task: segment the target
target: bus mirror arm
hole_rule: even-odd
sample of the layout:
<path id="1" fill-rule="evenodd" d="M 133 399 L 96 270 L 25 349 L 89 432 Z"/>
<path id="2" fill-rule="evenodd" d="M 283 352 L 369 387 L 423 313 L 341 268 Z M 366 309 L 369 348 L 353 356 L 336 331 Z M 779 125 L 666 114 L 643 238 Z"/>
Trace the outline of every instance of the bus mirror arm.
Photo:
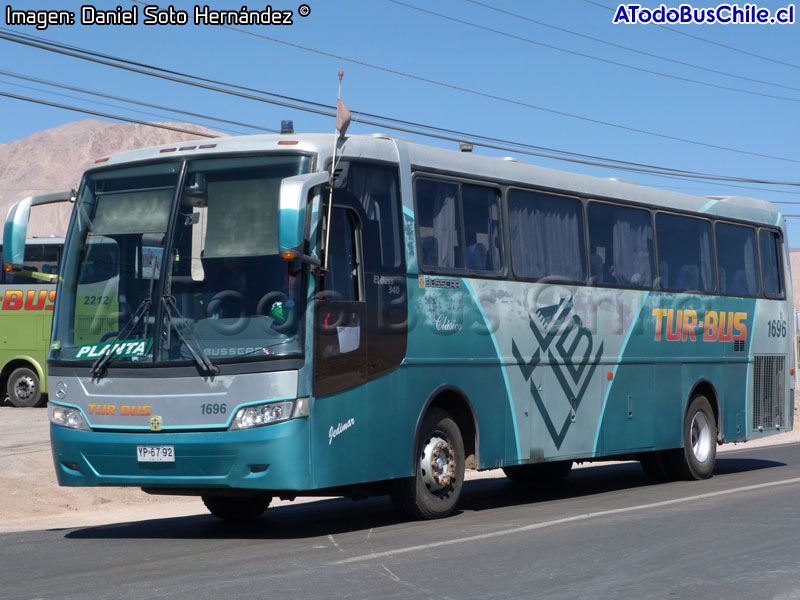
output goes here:
<path id="1" fill-rule="evenodd" d="M 27 230 L 31 206 L 62 202 L 74 202 L 77 195 L 74 189 L 48 194 L 31 196 L 12 205 L 8 213 L 4 227 L 3 261 L 17 270 L 23 268 Z"/>

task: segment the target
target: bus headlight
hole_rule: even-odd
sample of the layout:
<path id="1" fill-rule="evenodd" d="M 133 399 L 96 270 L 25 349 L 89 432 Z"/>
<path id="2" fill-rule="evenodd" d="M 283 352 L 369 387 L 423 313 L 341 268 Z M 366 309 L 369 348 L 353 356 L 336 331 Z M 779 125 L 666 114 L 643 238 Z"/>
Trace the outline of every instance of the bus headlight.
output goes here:
<path id="1" fill-rule="evenodd" d="M 89 428 L 82 415 L 81 411 L 75 408 L 67 407 L 59 405 L 50 404 L 48 408 L 49 419 L 52 424 L 67 428 L 88 430 Z"/>
<path id="2" fill-rule="evenodd" d="M 284 402 L 275 402 L 245 407 L 238 410 L 231 425 L 231 429 L 248 429 L 285 421 L 291 418 L 294 405 L 294 401 L 286 401 Z"/>

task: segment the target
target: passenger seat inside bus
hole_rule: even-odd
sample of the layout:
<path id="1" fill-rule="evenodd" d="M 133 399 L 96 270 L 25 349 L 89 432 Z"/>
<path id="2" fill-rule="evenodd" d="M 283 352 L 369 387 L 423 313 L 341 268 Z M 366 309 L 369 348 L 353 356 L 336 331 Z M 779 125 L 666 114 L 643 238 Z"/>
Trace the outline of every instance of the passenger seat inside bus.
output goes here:
<path id="1" fill-rule="evenodd" d="M 490 270 L 487 264 L 488 262 L 488 252 L 485 246 L 479 242 L 467 246 L 467 268 L 471 270 L 478 270 L 483 271 Z"/>
<path id="2" fill-rule="evenodd" d="M 420 243 L 421 259 L 421 264 L 430 266 L 434 266 L 438 265 L 438 241 L 435 236 L 430 235 L 422 238 Z"/>
<path id="3" fill-rule="evenodd" d="M 699 290 L 699 270 L 697 266 L 692 264 L 693 265 L 683 265 L 680 270 L 674 287 L 679 290 Z"/>

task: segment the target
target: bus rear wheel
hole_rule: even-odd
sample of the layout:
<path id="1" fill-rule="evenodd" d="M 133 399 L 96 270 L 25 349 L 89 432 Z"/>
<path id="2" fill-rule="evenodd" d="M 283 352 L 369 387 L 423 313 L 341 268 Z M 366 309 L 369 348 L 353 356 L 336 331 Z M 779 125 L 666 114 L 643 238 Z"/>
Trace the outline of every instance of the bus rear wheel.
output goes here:
<path id="1" fill-rule="evenodd" d="M 563 461 L 557 461 L 504 467 L 503 470 L 506 476 L 512 481 L 522 483 L 559 483 L 564 481 L 571 471 L 573 464 L 573 460 L 567 460 Z"/>
<path id="2" fill-rule="evenodd" d="M 683 433 L 683 448 L 672 450 L 668 464 L 669 470 L 676 478 L 690 480 L 706 479 L 712 476 L 716 455 L 717 430 L 715 417 L 708 399 L 702 395 L 697 395 L 692 398 L 684 420 Z"/>
<path id="3" fill-rule="evenodd" d="M 446 411 L 439 409 L 433 409 L 424 418 L 416 445 L 416 453 L 415 476 L 393 481 L 390 492 L 393 503 L 401 512 L 414 519 L 425 520 L 446 517 L 455 512 L 462 491 L 465 469 L 465 458 L 463 440 L 459 427 Z"/>
<path id="4" fill-rule="evenodd" d="M 38 406 L 42 400 L 42 395 L 38 376 L 32 369 L 25 367 L 17 367 L 10 375 L 8 379 L 7 392 L 11 404 L 16 407 L 31 407 Z"/>
<path id="5" fill-rule="evenodd" d="M 260 495 L 244 497 L 205 495 L 201 497 L 204 504 L 211 514 L 221 519 L 236 521 L 246 521 L 255 519 L 262 515 L 267 509 L 272 499 L 271 496 Z"/>

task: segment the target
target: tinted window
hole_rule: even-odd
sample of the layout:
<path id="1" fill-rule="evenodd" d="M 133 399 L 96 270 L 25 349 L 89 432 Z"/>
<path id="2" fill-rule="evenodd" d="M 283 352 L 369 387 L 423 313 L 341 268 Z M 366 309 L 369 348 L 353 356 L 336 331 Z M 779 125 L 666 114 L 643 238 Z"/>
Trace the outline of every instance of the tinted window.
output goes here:
<path id="1" fill-rule="evenodd" d="M 464 184 L 419 179 L 416 183 L 417 219 L 419 242 L 419 263 L 424 267 L 455 269 L 468 269 L 473 271 L 496 272 L 501 270 L 498 190 L 493 188 Z"/>
<path id="2" fill-rule="evenodd" d="M 782 297 L 783 293 L 781 250 L 781 244 L 779 235 L 774 232 L 762 231 L 759 236 L 760 242 L 762 272 L 763 278 L 764 291 L 767 296 L 776 297 Z"/>
<path id="3" fill-rule="evenodd" d="M 650 213 L 644 210 L 610 204 L 591 202 L 588 208 L 591 271 L 594 282 L 645 288 L 652 288 L 654 276 L 653 245 L 653 233 Z"/>
<path id="4" fill-rule="evenodd" d="M 462 268 L 464 264 L 463 242 L 459 240 L 460 223 L 459 190 L 456 184 L 423 180 L 417 180 L 416 185 L 417 211 L 417 219 L 419 234 L 419 263 L 427 267 Z"/>
<path id="5" fill-rule="evenodd" d="M 572 281 L 583 281 L 586 277 L 584 229 L 581 203 L 577 199 L 512 189 L 508 194 L 509 212 L 509 228 L 511 240 L 512 262 L 514 274 L 519 277 L 535 279 L 554 278 Z"/>
<path id="6" fill-rule="evenodd" d="M 754 230 L 749 227 L 723 223 L 717 223 L 715 228 L 719 277 L 721 292 L 730 295 L 758 295 L 760 290 L 758 268 L 755 234 Z"/>
<path id="7" fill-rule="evenodd" d="M 662 288 L 667 290 L 712 292 L 716 289 L 714 270 L 711 224 L 707 220 L 667 214 L 657 214 L 656 219 L 658 245 L 659 275 Z"/>
<path id="8" fill-rule="evenodd" d="M 365 231 L 373 231 L 377 239 L 373 240 L 379 255 L 365 257 L 367 261 L 374 261 L 379 264 L 367 265 L 382 271 L 399 268 L 402 264 L 402 247 L 400 235 L 400 200 L 396 168 L 366 163 L 353 163 L 344 164 L 337 168 L 336 185 L 336 192 L 347 191 L 364 210 L 364 217 L 367 222 L 363 224 Z"/>

